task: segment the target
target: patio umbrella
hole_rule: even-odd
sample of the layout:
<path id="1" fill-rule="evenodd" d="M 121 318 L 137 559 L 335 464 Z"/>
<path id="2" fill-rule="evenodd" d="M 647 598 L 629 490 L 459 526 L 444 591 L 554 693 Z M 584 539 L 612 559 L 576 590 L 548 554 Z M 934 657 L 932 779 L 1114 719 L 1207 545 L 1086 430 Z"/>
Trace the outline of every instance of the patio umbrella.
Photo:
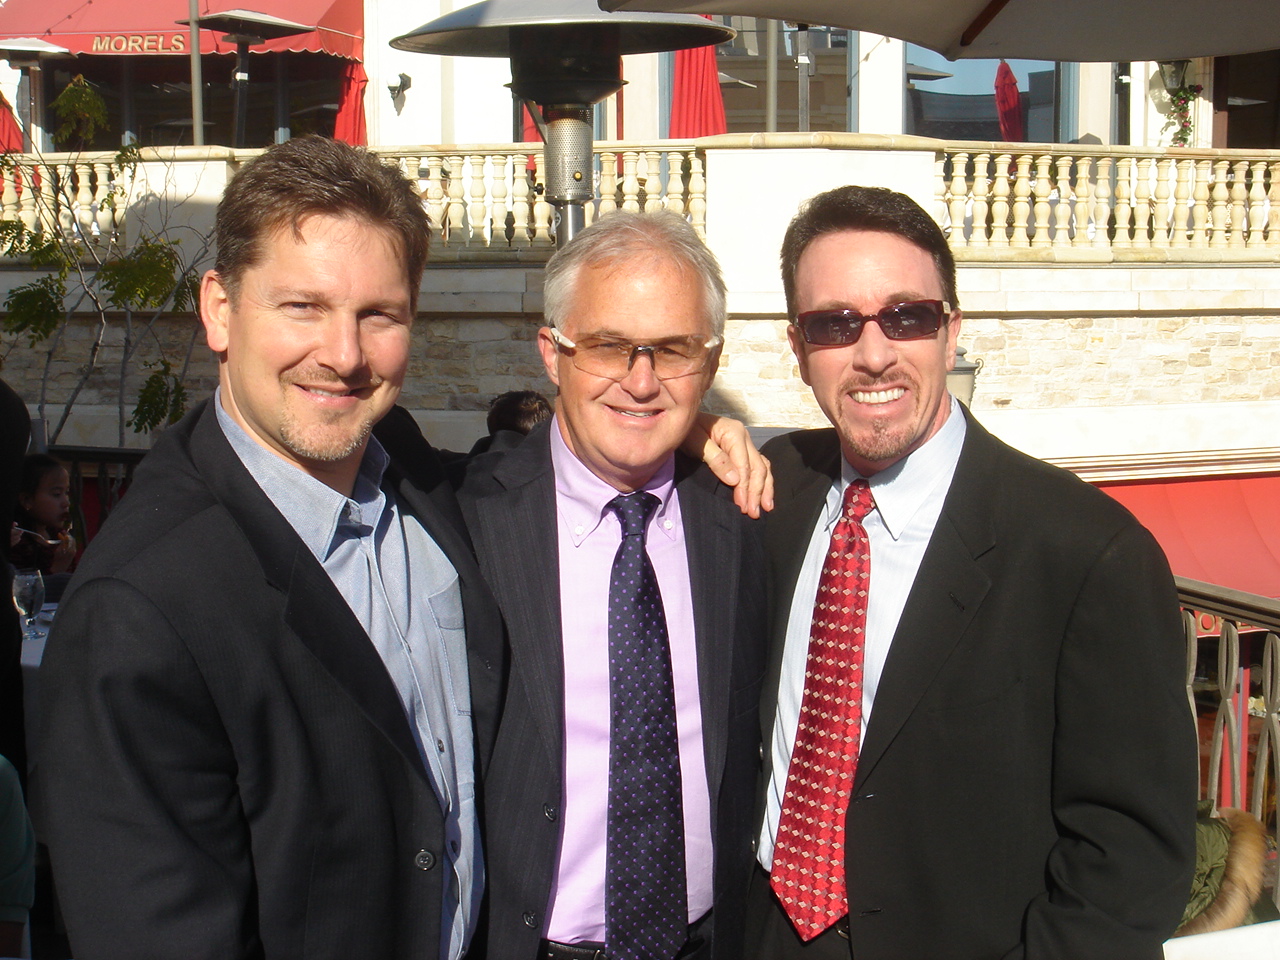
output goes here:
<path id="1" fill-rule="evenodd" d="M 1113 61 L 1158 60 L 1239 54 L 1280 48 L 1280 23 L 1275 0 L 1094 0 L 899 0 L 888 4 L 882 0 L 599 0 L 602 9 L 747 15 L 868 31 L 923 45 L 952 59 L 1004 57 L 1070 61 Z"/>
<path id="2" fill-rule="evenodd" d="M 1016 77 L 1007 62 L 1002 59 L 997 69 L 995 80 L 995 101 L 1000 127 L 1001 140 L 1008 142 L 1022 142 L 1025 138 L 1021 101 Z"/>

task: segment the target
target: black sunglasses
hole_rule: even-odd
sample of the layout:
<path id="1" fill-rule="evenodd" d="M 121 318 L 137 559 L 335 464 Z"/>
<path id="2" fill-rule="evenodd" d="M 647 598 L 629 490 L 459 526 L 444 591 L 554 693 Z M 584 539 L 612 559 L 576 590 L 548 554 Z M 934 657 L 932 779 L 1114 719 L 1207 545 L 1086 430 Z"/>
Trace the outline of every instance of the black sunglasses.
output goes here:
<path id="1" fill-rule="evenodd" d="M 936 333 L 949 317 L 952 309 L 948 302 L 937 300 L 921 300 L 892 304 L 869 316 L 847 309 L 835 309 L 808 311 L 798 315 L 795 321 L 807 344 L 829 346 L 855 344 L 858 340 L 866 322 L 876 321 L 887 338 L 894 340 L 909 340 L 927 337 Z"/>

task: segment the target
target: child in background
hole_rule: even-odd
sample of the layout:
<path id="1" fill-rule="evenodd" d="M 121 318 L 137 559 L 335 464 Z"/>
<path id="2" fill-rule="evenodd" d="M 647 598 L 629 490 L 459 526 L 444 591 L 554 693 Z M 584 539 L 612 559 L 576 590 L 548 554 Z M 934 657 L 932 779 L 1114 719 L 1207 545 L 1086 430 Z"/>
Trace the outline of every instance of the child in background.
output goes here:
<path id="1" fill-rule="evenodd" d="M 38 569 L 45 576 L 70 572 L 75 560 L 77 544 L 70 530 L 70 480 L 66 466 L 48 454 L 28 454 L 24 461 L 21 483 L 10 542 L 10 562 L 15 569 Z"/>

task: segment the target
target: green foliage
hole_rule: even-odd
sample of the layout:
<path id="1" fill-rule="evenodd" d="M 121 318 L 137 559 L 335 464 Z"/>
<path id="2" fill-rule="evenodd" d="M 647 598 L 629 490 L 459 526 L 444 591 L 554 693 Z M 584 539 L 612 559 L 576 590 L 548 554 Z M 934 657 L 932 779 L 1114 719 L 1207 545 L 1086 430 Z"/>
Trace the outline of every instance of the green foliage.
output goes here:
<path id="1" fill-rule="evenodd" d="M 152 238 L 139 241 L 134 247 L 102 265 L 97 274 L 98 285 L 108 293 L 107 300 L 110 305 L 122 309 L 140 310 L 162 308 L 175 288 L 175 277 L 183 268 L 174 244 Z"/>
<path id="2" fill-rule="evenodd" d="M 56 275 L 47 275 L 28 284 L 14 288 L 6 298 L 4 304 L 5 308 L 4 329 L 10 333 L 26 333 L 32 347 L 52 334 L 64 317 L 63 301 L 66 294 L 65 281 Z"/>
<path id="3" fill-rule="evenodd" d="M 66 277 L 68 270 L 68 266 L 57 238 L 49 234 L 28 230 L 22 222 L 15 220 L 2 220 L 0 224 L 0 257 L 27 259 L 33 267 L 56 269 L 60 277 Z"/>
<path id="4" fill-rule="evenodd" d="M 127 425 L 138 433 L 150 432 L 160 426 L 176 422 L 185 413 L 186 401 L 186 390 L 179 377 L 173 373 L 169 361 L 163 359 L 146 365 L 153 370 L 140 390 L 137 404 Z"/>
<path id="5" fill-rule="evenodd" d="M 88 142 L 99 129 L 107 129 L 108 124 L 105 100 L 81 75 L 76 75 L 57 97 L 49 105 L 61 122 L 54 134 L 55 140 L 61 143 L 73 141 Z"/>

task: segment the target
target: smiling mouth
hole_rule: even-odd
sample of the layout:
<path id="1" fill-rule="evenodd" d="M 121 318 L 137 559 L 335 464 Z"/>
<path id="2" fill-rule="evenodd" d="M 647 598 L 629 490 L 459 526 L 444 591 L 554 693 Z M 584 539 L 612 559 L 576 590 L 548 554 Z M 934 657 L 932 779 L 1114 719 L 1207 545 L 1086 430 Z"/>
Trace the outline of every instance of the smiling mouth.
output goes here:
<path id="1" fill-rule="evenodd" d="M 623 416 L 639 419 L 650 418 L 657 415 L 662 411 L 654 410 L 630 410 L 614 407 L 610 408 L 616 413 Z"/>
<path id="2" fill-rule="evenodd" d="M 299 388 L 309 394 L 322 399 L 340 399 L 352 396 L 361 396 L 366 388 L 328 388 L 309 386 L 305 386 L 298 384 Z"/>
<path id="3" fill-rule="evenodd" d="M 898 399 L 905 395 L 905 388 L 898 387 L 893 389 L 874 391 L 858 390 L 852 391 L 850 395 L 855 402 L 874 405 L 887 403 Z"/>

